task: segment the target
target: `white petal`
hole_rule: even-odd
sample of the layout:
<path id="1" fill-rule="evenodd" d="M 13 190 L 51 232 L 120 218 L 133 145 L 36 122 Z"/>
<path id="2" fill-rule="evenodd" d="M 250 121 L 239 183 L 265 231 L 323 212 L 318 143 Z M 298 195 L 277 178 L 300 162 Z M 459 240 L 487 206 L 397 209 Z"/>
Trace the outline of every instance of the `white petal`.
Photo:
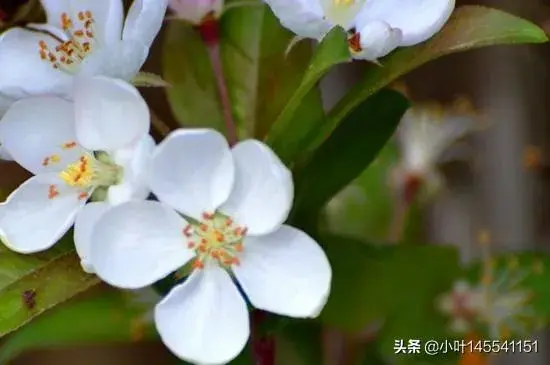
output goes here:
<path id="1" fill-rule="evenodd" d="M 121 39 L 123 16 L 123 7 L 122 0 L 69 0 L 71 6 L 70 10 L 73 17 L 73 21 L 76 25 L 80 25 L 78 18 L 79 12 L 91 11 L 95 21 L 94 24 L 94 29 L 100 45 L 104 45 Z"/>
<path id="2" fill-rule="evenodd" d="M 82 148 L 77 145 L 71 148 L 64 148 L 64 144 L 77 142 L 74 127 L 74 111 L 72 103 L 56 97 L 36 97 L 21 100 L 13 104 L 0 121 L 0 142 L 17 163 L 33 173 L 48 171 L 60 171 L 66 167 L 68 163 L 74 162 L 83 152 Z M 54 155 L 60 158 L 58 163 L 52 162 L 45 164 L 46 159 Z"/>
<path id="3" fill-rule="evenodd" d="M 64 96 L 69 94 L 70 90 L 71 76 L 53 68 L 51 62 L 41 59 L 39 52 L 39 43 L 42 39 L 52 48 L 59 44 L 51 36 L 18 28 L 13 28 L 0 35 L 0 91 L 10 97 L 19 98 L 37 95 L 51 94 Z"/>
<path id="4" fill-rule="evenodd" d="M 93 202 L 85 205 L 77 214 L 74 226 L 74 241 L 76 250 L 81 260 L 81 264 L 84 271 L 88 273 L 94 273 L 93 267 L 90 261 L 90 249 L 92 234 L 93 231 L 97 222 L 106 211 L 111 207 L 108 203 L 102 202 Z"/>
<path id="5" fill-rule="evenodd" d="M 327 19 L 334 24 L 338 25 L 348 31 L 353 25 L 355 18 L 362 8 L 365 2 L 371 0 L 354 0 L 348 3 L 344 3 L 340 1 L 336 0 L 319 0 L 319 2 Z"/>
<path id="6" fill-rule="evenodd" d="M 11 161 L 13 161 L 13 159 L 12 157 L 6 149 L 0 145 L 0 160 Z"/>
<path id="7" fill-rule="evenodd" d="M 162 340 L 167 347 L 178 357 L 188 362 L 206 365 L 216 365 L 227 364 L 237 356 L 245 346 L 249 336 L 249 318 L 246 304 L 227 272 L 217 266 L 207 266 L 204 270 L 196 271 L 181 285 L 175 287 L 164 300 L 155 307 L 155 323 Z"/>
<path id="8" fill-rule="evenodd" d="M 93 150 L 114 150 L 126 147 L 140 140 L 148 133 L 150 126 L 150 114 L 146 103 L 135 87 L 123 81 L 100 76 L 94 77 L 79 77 L 75 82 L 74 98 L 75 104 L 76 131 L 79 142 L 86 148 Z"/>
<path id="9" fill-rule="evenodd" d="M 150 47 L 161 28 L 165 15 L 168 4 L 168 0 L 135 0 L 130 8 L 124 25 L 123 36 L 123 40 L 130 40 L 139 41 L 147 47 Z"/>
<path id="10" fill-rule="evenodd" d="M 424 41 L 430 38 L 442 28 L 449 18 L 455 6 L 455 0 L 367 0 L 356 20 L 357 28 L 361 28 L 369 22 L 378 20 L 388 23 L 391 27 L 401 29 L 403 35 L 400 46 L 410 46 Z"/>
<path id="11" fill-rule="evenodd" d="M 4 95 L 0 94 L 0 117 L 11 107 L 16 100 L 12 98 L 10 98 Z"/>
<path id="12" fill-rule="evenodd" d="M 227 201 L 218 209 L 231 216 L 240 225 L 248 227 L 248 233 L 253 235 L 269 233 L 278 228 L 287 218 L 292 205 L 294 191 L 292 174 L 270 148 L 261 142 L 253 140 L 249 140 L 238 143 L 232 150 L 235 164 L 235 180 L 233 189 Z"/>
<path id="13" fill-rule="evenodd" d="M 201 219 L 202 213 L 207 212 L 212 212 L 227 199 L 233 184 L 235 170 L 230 149 L 226 140 L 220 133 L 209 129 L 179 129 L 168 136 L 164 141 L 160 143 L 153 155 L 151 166 L 150 185 L 153 192 L 160 200 L 172 206 L 177 210 L 196 219 Z"/>
<path id="14" fill-rule="evenodd" d="M 129 41 L 120 41 L 120 40 L 100 48 L 88 55 L 85 60 L 81 63 L 79 75 L 88 76 L 100 75 L 114 78 L 118 78 L 127 81 L 132 80 L 139 71 L 144 63 L 148 55 L 149 49 L 139 42 Z"/>
<path id="15" fill-rule="evenodd" d="M 323 18 L 323 10 L 317 0 L 264 0 L 284 27 L 289 29 L 297 35 L 306 38 L 310 38 L 320 40 L 330 31 L 335 24 L 333 24 Z"/>
<path id="16" fill-rule="evenodd" d="M 310 237 L 302 231 L 284 224 L 280 229 L 268 235 L 259 237 L 246 237 L 245 242 L 245 248 L 241 257 L 241 265 L 233 268 L 236 277 L 252 304 L 258 308 L 282 315 L 294 317 L 317 317 L 326 303 L 330 292 L 332 272 L 328 259 L 319 245 Z"/>
<path id="17" fill-rule="evenodd" d="M 187 223 L 171 209 L 157 202 L 151 201 L 132 201 L 110 208 L 96 223 L 90 244 L 90 261 L 98 276 L 106 282 L 117 287 L 129 289 L 135 289 L 147 286 L 163 278 L 183 266 L 194 256 L 193 252 L 187 249 L 184 236 L 182 232 Z"/>
<path id="18" fill-rule="evenodd" d="M 46 250 L 55 244 L 68 230 L 72 225 L 77 212 L 86 201 L 77 199 L 79 192 L 70 188 L 62 182 L 56 173 L 47 173 L 30 178 L 9 196 L 6 202 L 0 206 L 0 229 L 2 240 L 7 247 L 19 253 L 32 253 Z M 50 198 L 51 186 L 55 186 L 58 196 Z"/>
<path id="19" fill-rule="evenodd" d="M 46 13 L 47 19 L 49 24 L 56 26 L 56 27 L 61 28 L 61 16 L 64 12 L 68 12 L 70 9 L 70 0 L 40 0 L 41 3 Z"/>
<path id="20" fill-rule="evenodd" d="M 155 142 L 151 136 L 147 135 L 137 144 L 129 148 L 116 151 L 113 156 L 115 163 L 124 169 L 123 176 L 121 184 L 109 187 L 107 199 L 113 205 L 135 199 L 138 200 L 145 199 L 149 196 L 150 192 L 148 184 L 148 176 L 151 157 L 155 146 Z"/>
<path id="21" fill-rule="evenodd" d="M 402 34 L 401 30 L 397 28 L 393 28 L 388 24 L 382 21 L 372 21 L 358 31 L 360 32 L 356 36 L 360 37 L 360 43 L 361 51 L 353 53 L 354 58 L 369 60 L 373 61 L 385 56 L 399 46 L 402 38 Z"/>

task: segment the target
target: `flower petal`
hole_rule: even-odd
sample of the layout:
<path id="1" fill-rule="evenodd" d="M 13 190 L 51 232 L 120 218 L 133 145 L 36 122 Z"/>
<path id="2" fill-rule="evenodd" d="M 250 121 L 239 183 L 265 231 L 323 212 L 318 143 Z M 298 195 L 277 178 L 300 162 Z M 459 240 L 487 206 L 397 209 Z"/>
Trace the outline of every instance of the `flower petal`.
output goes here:
<path id="1" fill-rule="evenodd" d="M 40 0 L 41 3 L 46 13 L 47 19 L 49 24 L 56 26 L 56 27 L 61 28 L 61 16 L 64 12 L 68 12 L 70 9 L 70 0 Z"/>
<path id="2" fill-rule="evenodd" d="M 113 286 L 129 289 L 136 289 L 147 286 L 163 278 L 186 264 L 195 255 L 192 251 L 187 249 L 182 231 L 187 223 L 171 209 L 158 202 L 150 201 L 132 201 L 110 208 L 96 223 L 90 244 L 90 262 L 99 277 Z"/>
<path id="3" fill-rule="evenodd" d="M 87 56 L 80 66 L 80 71 L 79 75 L 88 76 L 100 75 L 130 81 L 135 77 L 143 65 L 148 55 L 149 49 L 139 42 L 133 41 L 117 41 L 100 48 Z"/>
<path id="4" fill-rule="evenodd" d="M 150 47 L 161 28 L 165 15 L 168 4 L 168 0 L 135 0 L 129 10 L 124 27 L 122 39 L 125 41 L 130 40 L 139 41 L 148 48 Z"/>
<path id="5" fill-rule="evenodd" d="M 293 32 L 300 37 L 309 38 L 320 40 L 330 31 L 335 24 L 333 24 L 323 18 L 323 10 L 317 0 L 264 0 L 271 9 L 282 25 Z"/>
<path id="6" fill-rule="evenodd" d="M 294 317 L 317 317 L 326 303 L 330 292 L 332 272 L 328 259 L 319 245 L 303 231 L 284 225 L 275 232 L 265 236 L 257 237 L 249 237 L 245 239 L 245 248 L 241 257 L 241 265 L 233 268 L 236 277 L 252 304 L 258 308 L 282 315 Z"/>
<path id="7" fill-rule="evenodd" d="M 155 307 L 155 323 L 162 340 L 167 347 L 178 357 L 188 362 L 202 364 L 216 365 L 227 364 L 237 356 L 245 346 L 249 336 L 249 318 L 246 304 L 227 272 L 216 265 L 208 266 L 203 270 L 193 272 L 189 278 L 182 284 L 172 289 L 168 296 Z"/>
<path id="8" fill-rule="evenodd" d="M 400 29 L 391 27 L 390 25 L 383 21 L 373 21 L 368 23 L 360 29 L 358 34 L 353 35 L 360 38 L 360 46 L 361 50 L 354 50 L 353 57 L 357 59 L 362 59 L 374 61 L 385 56 L 399 46 L 402 38 L 402 33 Z"/>
<path id="9" fill-rule="evenodd" d="M 90 11 L 94 18 L 94 25 L 95 37 L 97 38 L 100 45 L 108 44 L 117 41 L 121 39 L 123 16 L 123 7 L 122 0 L 70 0 L 69 2 L 71 7 L 70 11 L 72 15 L 73 22 L 78 22 L 74 25 L 79 25 L 79 13 L 81 12 Z M 59 20 L 59 25 L 61 25 L 60 18 Z"/>
<path id="10" fill-rule="evenodd" d="M 88 273 L 94 273 L 93 267 L 90 261 L 90 248 L 92 235 L 95 225 L 104 213 L 108 211 L 111 206 L 110 204 L 103 202 L 93 202 L 85 205 L 77 214 L 74 226 L 74 241 L 76 250 L 81 260 L 81 264 L 84 271 Z"/>
<path id="11" fill-rule="evenodd" d="M 115 163 L 124 168 L 124 173 L 121 184 L 109 187 L 107 199 L 113 205 L 135 199 L 140 200 L 145 199 L 149 196 L 150 192 L 148 184 L 148 180 L 149 166 L 152 154 L 155 147 L 155 140 L 148 134 L 136 145 L 126 149 L 115 151 L 113 156 Z"/>
<path id="12" fill-rule="evenodd" d="M 365 2 L 371 0 L 354 0 L 350 2 L 343 2 L 336 0 L 319 0 L 320 6 L 322 7 L 324 16 L 333 24 L 337 25 L 348 31 L 353 26 L 356 16 L 362 8 Z"/>
<path id="13" fill-rule="evenodd" d="M 74 98 L 75 102 L 76 131 L 79 142 L 86 148 L 93 150 L 110 151 L 126 147 L 140 140 L 148 133 L 150 126 L 150 114 L 147 105 L 135 87 L 123 81 L 100 76 L 94 77 L 79 77 L 75 82 Z"/>
<path id="14" fill-rule="evenodd" d="M 86 201 L 78 199 L 78 191 L 70 188 L 61 181 L 57 173 L 47 173 L 30 178 L 9 196 L 5 203 L 0 206 L 0 233 L 3 243 L 10 249 L 20 253 L 33 253 L 45 250 L 54 245 L 69 229 L 72 225 L 76 214 Z M 55 191 L 56 195 L 51 195 Z"/>
<path id="15" fill-rule="evenodd" d="M 361 11 L 356 19 L 356 24 L 359 29 L 371 21 L 383 21 L 387 23 L 392 27 L 401 29 L 403 35 L 400 46 L 411 46 L 422 42 L 430 38 L 442 28 L 449 18 L 455 6 L 455 0 L 367 0 Z"/>
<path id="16" fill-rule="evenodd" d="M 73 104 L 65 100 L 54 97 L 35 97 L 17 101 L 6 113 L 0 121 L 0 143 L 18 164 L 35 174 L 47 171 L 60 171 L 70 163 L 74 162 L 82 154 L 83 149 L 76 144 L 76 136 L 74 128 L 74 114 Z"/>
<path id="17" fill-rule="evenodd" d="M 49 61 L 41 59 L 39 41 L 45 41 L 51 49 L 60 44 L 50 36 L 43 33 L 34 32 L 20 28 L 13 28 L 4 32 L 0 37 L 0 89 L 7 97 L 20 98 L 36 95 L 57 95 L 64 96 L 69 94 L 70 90 L 71 76 L 53 68 Z"/>
<path id="18" fill-rule="evenodd" d="M 236 169 L 234 186 L 228 199 L 218 210 L 230 215 L 240 225 L 248 227 L 248 233 L 253 235 L 269 233 L 278 228 L 287 218 L 292 205 L 294 191 L 292 174 L 270 148 L 261 142 L 253 140 L 249 140 L 238 143 L 232 150 Z"/>
<path id="19" fill-rule="evenodd" d="M 150 180 L 151 189 L 158 199 L 172 206 L 177 210 L 196 219 L 201 219 L 203 212 L 212 212 L 222 203 L 226 200 L 233 185 L 234 173 L 235 168 L 232 159 L 232 155 L 226 140 L 220 133 L 210 129 L 194 129 L 190 130 L 180 129 L 170 134 L 164 141 L 160 143 L 152 157 Z"/>

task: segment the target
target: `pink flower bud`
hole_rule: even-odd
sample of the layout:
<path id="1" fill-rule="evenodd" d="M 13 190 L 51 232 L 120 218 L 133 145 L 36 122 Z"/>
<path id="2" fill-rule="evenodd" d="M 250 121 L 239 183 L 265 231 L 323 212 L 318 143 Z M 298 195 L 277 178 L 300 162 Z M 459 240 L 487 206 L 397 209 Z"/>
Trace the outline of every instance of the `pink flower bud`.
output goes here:
<path id="1" fill-rule="evenodd" d="M 199 25 L 210 15 L 217 19 L 221 14 L 223 6 L 223 0 L 170 0 L 169 6 L 173 12 L 175 12 L 178 18 L 185 20 L 195 25 Z"/>

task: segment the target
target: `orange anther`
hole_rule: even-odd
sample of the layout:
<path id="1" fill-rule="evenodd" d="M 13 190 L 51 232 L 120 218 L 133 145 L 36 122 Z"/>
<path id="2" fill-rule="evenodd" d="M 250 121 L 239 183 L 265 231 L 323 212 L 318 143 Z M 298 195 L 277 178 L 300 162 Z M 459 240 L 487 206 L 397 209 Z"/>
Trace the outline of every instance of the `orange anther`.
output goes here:
<path id="1" fill-rule="evenodd" d="M 50 158 L 48 157 L 44 158 L 44 159 L 42 163 L 43 166 L 48 166 L 50 162 Z"/>
<path id="2" fill-rule="evenodd" d="M 244 246 L 243 244 L 239 242 L 239 244 L 238 242 L 235 246 L 235 250 L 238 252 L 242 252 L 244 250 Z"/>
<path id="3" fill-rule="evenodd" d="M 215 250 L 211 252 L 211 254 L 212 258 L 217 259 L 221 258 L 220 257 L 220 252 Z"/>
<path id="4" fill-rule="evenodd" d="M 47 44 L 44 40 L 40 40 L 39 43 L 39 47 L 43 50 L 47 50 L 48 48 Z"/>
<path id="5" fill-rule="evenodd" d="M 78 17 L 80 21 L 84 21 L 85 19 L 85 15 L 83 11 L 81 11 L 78 13 Z"/>
<path id="6" fill-rule="evenodd" d="M 53 199 L 60 195 L 60 194 L 56 186 L 57 185 L 50 185 L 49 188 L 48 193 L 48 197 L 49 199 Z"/>
<path id="7" fill-rule="evenodd" d="M 204 263 L 199 259 L 198 259 L 194 261 L 192 265 L 194 269 L 204 269 Z"/>
<path id="8" fill-rule="evenodd" d="M 86 200 L 89 196 L 89 194 L 85 192 L 81 192 L 78 197 L 79 200 Z"/>
<path id="9" fill-rule="evenodd" d="M 196 244 L 194 242 L 190 241 L 190 243 L 189 241 L 187 247 L 191 249 L 194 249 Z"/>
<path id="10" fill-rule="evenodd" d="M 93 18 L 93 15 L 91 11 L 89 10 L 85 12 L 86 17 L 89 19 Z"/>
<path id="11" fill-rule="evenodd" d="M 245 226 L 241 231 L 240 235 L 243 236 L 245 236 L 247 234 L 248 230 L 247 226 L 246 228 Z"/>
<path id="12" fill-rule="evenodd" d="M 209 213 L 205 212 L 202 215 L 203 219 L 208 220 L 209 220 L 213 219 L 214 215 L 214 214 Z"/>
<path id="13" fill-rule="evenodd" d="M 84 35 L 84 31 L 82 30 L 78 30 L 74 32 L 73 35 L 77 37 L 83 37 Z"/>
<path id="14" fill-rule="evenodd" d="M 190 237 L 192 234 L 191 235 L 192 227 L 191 225 L 187 225 L 183 230 L 183 234 L 187 237 Z"/>
<path id="15" fill-rule="evenodd" d="M 200 252 L 205 253 L 207 250 L 206 246 L 202 244 L 198 246 L 198 248 Z"/>
<path id="16" fill-rule="evenodd" d="M 201 223 L 200 228 L 203 232 L 206 232 L 208 230 L 208 226 L 204 224 L 202 224 Z"/>

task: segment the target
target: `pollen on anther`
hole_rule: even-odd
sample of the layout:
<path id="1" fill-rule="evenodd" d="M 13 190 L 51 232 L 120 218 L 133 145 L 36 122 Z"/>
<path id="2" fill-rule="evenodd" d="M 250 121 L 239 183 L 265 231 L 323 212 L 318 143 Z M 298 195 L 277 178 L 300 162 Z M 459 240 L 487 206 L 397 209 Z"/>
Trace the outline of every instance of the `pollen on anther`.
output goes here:
<path id="1" fill-rule="evenodd" d="M 203 219 L 208 220 L 212 220 L 214 218 L 214 214 L 209 213 L 205 212 L 202 215 Z"/>
<path id="2" fill-rule="evenodd" d="M 239 242 L 239 244 L 238 242 L 235 246 L 235 250 L 238 252 L 242 252 L 244 249 L 244 248 L 243 244 Z"/>
<path id="3" fill-rule="evenodd" d="M 48 197 L 49 199 L 53 199 L 60 195 L 59 191 L 58 190 L 56 185 L 50 185 L 48 191 Z"/>
<path id="4" fill-rule="evenodd" d="M 194 242 L 188 242 L 188 243 L 187 247 L 191 249 L 194 249 L 196 245 Z"/>
<path id="5" fill-rule="evenodd" d="M 86 200 L 89 196 L 90 195 L 86 192 L 81 192 L 78 197 L 79 200 Z"/>
<path id="6" fill-rule="evenodd" d="M 190 237 L 192 234 L 191 235 L 192 227 L 191 225 L 187 225 L 183 230 L 183 234 L 187 237 Z"/>
<path id="7" fill-rule="evenodd" d="M 192 265 L 194 269 L 204 269 L 204 263 L 199 259 L 198 259 L 194 261 Z"/>

